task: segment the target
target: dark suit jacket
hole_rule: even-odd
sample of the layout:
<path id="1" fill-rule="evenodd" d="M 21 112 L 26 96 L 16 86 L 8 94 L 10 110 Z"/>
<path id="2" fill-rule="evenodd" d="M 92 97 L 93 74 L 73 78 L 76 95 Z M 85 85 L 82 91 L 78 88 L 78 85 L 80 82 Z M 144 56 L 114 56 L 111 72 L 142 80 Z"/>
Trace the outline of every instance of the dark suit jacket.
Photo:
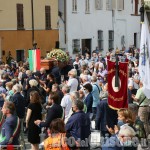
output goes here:
<path id="1" fill-rule="evenodd" d="M 86 104 L 87 109 L 87 113 L 92 113 L 92 107 L 93 101 L 93 97 L 91 93 L 89 93 L 85 99 L 84 103 Z"/>
<path id="2" fill-rule="evenodd" d="M 41 122 L 40 125 L 40 127 L 49 127 L 52 120 L 56 119 L 57 118 L 62 118 L 63 110 L 61 106 L 57 104 L 53 104 L 53 106 L 49 108 L 47 114 L 45 122 Z"/>
<path id="3" fill-rule="evenodd" d="M 118 125 L 117 124 L 118 119 L 117 121 L 118 114 L 117 116 L 117 111 L 112 109 L 108 106 L 107 99 L 108 98 L 106 98 L 102 100 L 98 103 L 97 107 L 96 122 L 96 128 L 99 130 L 103 131 L 107 131 L 106 126 L 107 125 L 110 127 L 114 128 L 114 125 Z"/>
<path id="4" fill-rule="evenodd" d="M 82 111 L 80 111 L 75 113 L 69 118 L 68 122 L 67 122 L 65 127 L 67 132 L 67 136 L 70 137 L 68 136 L 73 136 L 75 139 L 76 141 L 79 137 L 82 140 L 84 140 L 89 137 L 90 133 L 91 135 L 90 126 L 90 120 L 87 114 L 86 114 Z"/>
<path id="5" fill-rule="evenodd" d="M 23 96 L 18 92 L 19 93 L 15 93 L 11 98 L 10 101 L 12 101 L 15 105 L 16 109 L 16 113 L 17 115 L 20 119 L 24 118 L 25 112 L 25 100 Z"/>

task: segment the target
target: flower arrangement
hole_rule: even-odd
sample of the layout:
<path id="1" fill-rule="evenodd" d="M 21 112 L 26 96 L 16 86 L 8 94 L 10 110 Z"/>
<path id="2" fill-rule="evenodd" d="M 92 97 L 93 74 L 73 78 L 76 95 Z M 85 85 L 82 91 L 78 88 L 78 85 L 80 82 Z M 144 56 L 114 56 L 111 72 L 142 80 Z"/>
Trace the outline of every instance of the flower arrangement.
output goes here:
<path id="1" fill-rule="evenodd" d="M 64 62 L 68 61 L 69 59 L 68 55 L 65 53 L 67 52 L 65 52 L 60 49 L 54 49 L 49 53 L 47 55 L 48 60 L 49 58 L 53 58 L 57 60 L 57 61 Z"/>

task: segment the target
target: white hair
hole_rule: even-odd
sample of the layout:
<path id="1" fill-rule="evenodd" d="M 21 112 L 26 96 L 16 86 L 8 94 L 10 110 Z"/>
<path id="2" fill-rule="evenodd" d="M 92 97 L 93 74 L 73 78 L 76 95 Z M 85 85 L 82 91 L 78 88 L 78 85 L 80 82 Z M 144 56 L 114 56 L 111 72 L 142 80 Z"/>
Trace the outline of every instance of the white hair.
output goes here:
<path id="1" fill-rule="evenodd" d="M 38 84 L 38 82 L 34 79 L 33 79 L 29 81 L 30 86 L 32 87 L 33 86 L 37 86 Z"/>
<path id="2" fill-rule="evenodd" d="M 134 137 L 136 134 L 133 128 L 127 125 L 123 125 L 120 129 L 119 134 L 119 136 L 132 137 Z"/>
<path id="3" fill-rule="evenodd" d="M 21 92 L 22 88 L 23 87 L 19 84 L 15 84 L 12 89 L 13 90 L 15 90 L 17 92 Z"/>

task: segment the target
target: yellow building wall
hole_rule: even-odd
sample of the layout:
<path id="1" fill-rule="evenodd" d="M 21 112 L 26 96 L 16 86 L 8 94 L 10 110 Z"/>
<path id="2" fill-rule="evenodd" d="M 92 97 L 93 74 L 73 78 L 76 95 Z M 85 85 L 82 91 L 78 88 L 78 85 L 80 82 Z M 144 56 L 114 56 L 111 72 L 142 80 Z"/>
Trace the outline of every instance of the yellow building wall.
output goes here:
<path id="1" fill-rule="evenodd" d="M 18 3 L 23 4 L 24 22 L 24 28 L 27 30 L 31 30 L 32 26 L 31 21 L 32 23 L 31 8 L 31 0 L 0 0 L 0 30 L 5 30 L 3 29 L 10 30 L 16 30 L 17 28 L 17 17 L 16 4 Z M 33 0 L 34 12 L 34 21 L 35 29 L 40 30 L 38 29 L 43 30 L 45 29 L 45 5 L 50 5 L 51 7 L 51 25 L 52 29 L 56 29 L 57 28 L 58 16 L 58 0 Z"/>
<path id="2" fill-rule="evenodd" d="M 6 57 L 8 56 L 8 52 L 11 51 L 11 53 L 14 59 L 16 59 L 16 50 L 25 50 L 25 56 L 27 59 L 28 55 L 28 49 L 32 49 L 32 31 L 0 31 L 1 42 L 2 54 L 2 60 L 5 61 L 6 61 Z M 55 48 L 56 41 L 58 41 L 58 30 L 35 30 L 35 40 L 37 43 L 37 48 L 40 48 L 41 50 L 41 56 L 47 57 L 46 56 L 46 52 L 51 50 L 54 48 Z M 5 52 L 5 56 L 4 54 Z"/>
<path id="3" fill-rule="evenodd" d="M 5 61 L 9 51 L 11 51 L 12 56 L 16 59 L 16 50 L 20 50 L 24 49 L 26 57 L 27 57 L 27 51 L 32 48 L 32 26 L 31 5 L 31 0 L 0 0 L 0 54 L 2 54 L 2 60 L 4 60 Z M 55 48 L 56 41 L 58 41 L 59 40 L 58 35 L 58 29 L 57 25 L 58 19 L 58 0 L 33 0 L 34 12 L 34 19 L 35 39 L 36 44 L 37 42 L 37 47 L 41 49 L 41 52 L 42 56 L 46 56 L 46 51 Z M 24 29 L 26 30 L 17 30 L 17 13 L 16 4 L 23 4 L 24 24 Z M 52 30 L 45 30 L 45 6 L 48 5 L 51 7 L 51 26 Z"/>

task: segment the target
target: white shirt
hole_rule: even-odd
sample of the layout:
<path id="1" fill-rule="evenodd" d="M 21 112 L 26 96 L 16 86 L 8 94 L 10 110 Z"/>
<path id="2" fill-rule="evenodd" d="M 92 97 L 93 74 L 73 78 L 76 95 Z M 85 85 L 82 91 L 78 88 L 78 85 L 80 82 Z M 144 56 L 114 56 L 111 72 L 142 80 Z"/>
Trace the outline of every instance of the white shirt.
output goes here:
<path id="1" fill-rule="evenodd" d="M 74 91 L 77 91 L 78 84 L 78 80 L 75 78 L 69 78 L 67 85 L 70 87 L 70 93 Z"/>
<path id="2" fill-rule="evenodd" d="M 69 94 L 65 94 L 67 95 L 64 95 L 63 99 L 62 97 L 61 105 L 64 109 L 65 107 L 65 118 L 66 120 L 69 116 L 70 109 L 72 108 L 72 102 Z"/>
<path id="3" fill-rule="evenodd" d="M 139 74 L 136 73 L 133 78 L 137 80 L 140 80 L 140 78 Z M 135 82 L 133 82 L 134 86 L 134 89 L 139 89 L 139 85 Z"/>
<path id="4" fill-rule="evenodd" d="M 77 62 L 76 60 L 73 64 L 73 66 L 78 65 L 78 70 L 81 66 L 80 61 Z"/>
<path id="5" fill-rule="evenodd" d="M 128 87 L 133 87 L 133 78 L 128 78 Z"/>

